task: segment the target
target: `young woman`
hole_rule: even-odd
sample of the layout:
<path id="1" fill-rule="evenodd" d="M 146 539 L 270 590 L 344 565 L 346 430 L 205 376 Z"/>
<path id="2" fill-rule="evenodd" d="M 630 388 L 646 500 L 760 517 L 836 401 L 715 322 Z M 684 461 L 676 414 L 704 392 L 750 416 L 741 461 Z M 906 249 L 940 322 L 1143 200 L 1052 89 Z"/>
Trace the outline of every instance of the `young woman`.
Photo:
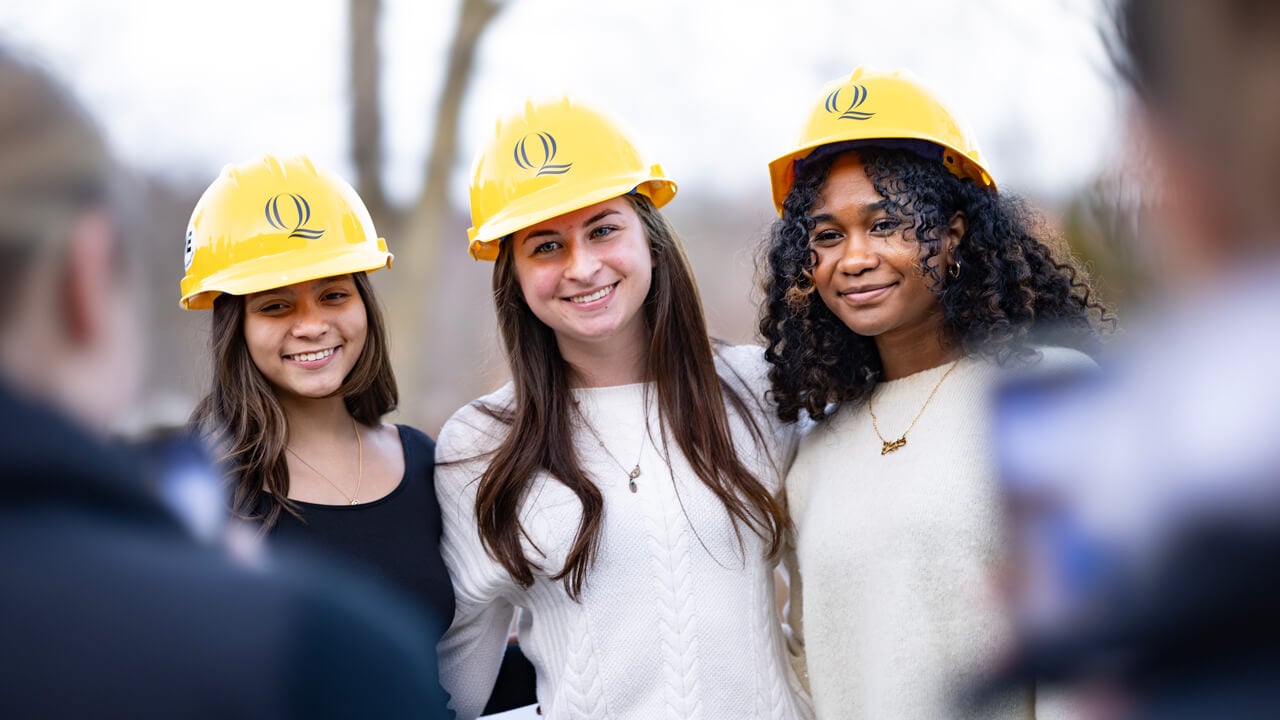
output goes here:
<path id="1" fill-rule="evenodd" d="M 187 235 L 182 305 L 189 309 L 212 309 L 211 353 L 213 370 L 211 389 L 193 413 L 192 422 L 218 445 L 233 479 L 233 511 L 259 524 L 272 540 L 317 546 L 376 573 L 418 605 L 435 627 L 443 629 L 453 613 L 453 593 L 439 552 L 440 518 L 432 483 L 434 444 L 428 436 L 408 426 L 384 424 L 382 417 L 397 405 L 397 388 L 389 361 L 384 321 L 366 274 L 390 265 L 392 258 L 358 196 L 341 178 L 317 168 L 304 158 L 281 160 L 268 156 L 259 161 L 227 167 L 204 194 L 193 212 Z"/>
<path id="2" fill-rule="evenodd" d="M 970 135 L 932 94 L 906 74 L 860 70 L 825 87 L 796 149 L 771 163 L 773 193 L 781 215 L 769 236 L 761 327 L 778 416 L 789 422 L 807 415 L 817 426 L 803 440 L 787 480 L 789 510 L 796 527 L 807 668 L 819 718 L 954 717 L 958 711 L 951 703 L 1009 638 L 991 574 L 1006 551 L 1000 536 L 999 508 L 985 431 L 985 392 L 1005 365 L 1041 373 L 1091 367 L 1102 311 L 1076 267 L 1049 247 L 1041 225 L 1025 206 L 998 193 Z M 1010 699 L 992 718 L 1045 717 L 1048 707 L 1031 693 Z"/>
<path id="3" fill-rule="evenodd" d="M 457 592 L 457 615 L 440 646 L 443 680 L 460 718 L 475 718 L 493 681 L 513 607 L 520 608 L 519 641 L 537 669 L 540 712 L 550 718 L 809 718 L 808 701 L 792 669 L 774 601 L 773 568 L 787 541 L 788 523 L 778 499 L 780 467 L 795 442 L 765 408 L 765 364 L 758 348 L 711 346 L 696 287 L 679 240 L 658 210 L 676 194 L 660 166 L 647 164 L 615 123 L 589 107 L 562 99 L 525 104 L 523 111 L 504 118 L 478 158 L 471 190 L 471 253 L 494 261 L 494 302 L 513 381 L 459 410 L 441 431 L 437 454 L 437 491 L 444 517 L 443 551 Z"/>

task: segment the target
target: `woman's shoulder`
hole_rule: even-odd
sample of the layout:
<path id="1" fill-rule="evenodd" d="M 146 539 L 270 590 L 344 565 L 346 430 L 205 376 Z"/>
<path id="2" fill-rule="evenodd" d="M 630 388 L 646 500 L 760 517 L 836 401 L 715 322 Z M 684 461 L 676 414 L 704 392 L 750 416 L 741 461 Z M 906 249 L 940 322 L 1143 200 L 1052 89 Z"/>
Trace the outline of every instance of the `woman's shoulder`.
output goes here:
<path id="1" fill-rule="evenodd" d="M 1063 346 L 1045 345 L 1035 345 L 1030 348 L 1034 351 L 1030 356 L 1002 367 L 993 366 L 992 379 L 1002 382 L 1028 380 L 1038 380 L 1061 376 L 1073 376 L 1086 375 L 1098 371 L 1099 367 L 1096 361 L 1089 355 L 1079 350 Z"/>
<path id="2" fill-rule="evenodd" d="M 1061 346 L 1040 345 L 1035 347 L 1039 354 L 1039 361 L 1030 367 L 1032 372 L 1064 373 L 1085 372 L 1096 370 L 1098 366 L 1097 362 L 1089 355 L 1079 350 Z"/>
<path id="3" fill-rule="evenodd" d="M 732 344 L 724 342 L 716 342 L 712 348 L 718 362 L 722 362 L 735 368 L 762 368 L 767 369 L 768 364 L 764 357 L 764 347 L 753 344 Z"/>
<path id="4" fill-rule="evenodd" d="M 514 383 L 508 382 L 499 389 L 472 401 L 457 410 L 442 427 L 435 444 L 437 462 L 455 462 L 470 459 L 493 450 L 506 434 L 507 422 L 502 418 L 514 410 Z"/>
<path id="5" fill-rule="evenodd" d="M 754 396 L 763 394 L 769 387 L 768 374 L 770 366 L 764 356 L 764 348 L 757 345 L 743 345 L 717 344 L 714 349 L 717 371 L 722 378 L 739 384 Z"/>
<path id="6" fill-rule="evenodd" d="M 765 358 L 764 348 L 756 345 L 733 345 L 723 344 L 715 347 L 717 367 L 721 379 L 746 403 L 746 409 L 760 428 L 771 433 L 775 465 L 784 468 L 789 466 L 800 435 L 809 425 L 808 417 L 803 415 L 800 422 L 784 422 L 777 417 L 769 375 L 771 365 Z"/>
<path id="7" fill-rule="evenodd" d="M 406 460 L 422 457 L 430 464 L 434 462 L 436 446 L 435 440 L 425 432 L 413 426 L 402 424 L 395 424 L 393 428 L 400 440 Z"/>
<path id="8" fill-rule="evenodd" d="M 402 441 L 407 444 L 411 444 L 419 447 L 426 446 L 434 447 L 435 441 L 425 432 L 411 425 L 402 424 L 396 423 L 394 427 Z"/>
<path id="9" fill-rule="evenodd" d="M 993 352 L 977 352 L 969 355 L 961 360 L 961 367 L 968 366 L 971 373 L 976 368 L 985 368 L 996 373 L 1031 373 L 1085 370 L 1098 367 L 1096 360 L 1088 353 L 1072 347 L 1035 343 L 1029 343 L 1015 352 L 1003 355 Z"/>

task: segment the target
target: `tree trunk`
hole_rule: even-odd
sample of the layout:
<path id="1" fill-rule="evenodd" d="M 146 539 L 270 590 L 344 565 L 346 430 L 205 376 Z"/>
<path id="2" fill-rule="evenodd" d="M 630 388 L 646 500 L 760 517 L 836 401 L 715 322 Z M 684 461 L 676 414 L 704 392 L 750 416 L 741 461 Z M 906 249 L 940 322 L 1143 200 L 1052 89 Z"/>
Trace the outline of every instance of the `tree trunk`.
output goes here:
<path id="1" fill-rule="evenodd" d="M 441 338 L 451 335 L 450 316 L 441 306 L 443 280 L 440 244 L 462 251 L 462 239 L 454 236 L 448 188 L 451 171 L 458 159 L 458 131 L 464 97 L 472 77 L 478 44 L 483 34 L 503 6 L 496 0 L 463 0 L 448 52 L 445 80 L 436 109 L 433 136 L 428 148 L 422 192 L 407 212 L 389 206 L 381 177 L 381 125 L 377 23 L 381 8 L 379 0 L 350 0 L 352 43 L 353 150 L 361 195 L 396 256 L 394 270 L 379 289 L 386 298 L 393 364 L 396 369 L 404 421 L 430 430 L 450 408 L 437 407 L 446 399 L 431 391 L 433 387 L 449 387 L 449 383 L 428 383 L 429 373 L 452 365 L 444 355 L 456 347 Z"/>
<path id="2" fill-rule="evenodd" d="M 381 0 L 350 0 L 349 9 L 350 42 L 351 124 L 353 158 L 357 173 L 355 185 L 375 221 L 375 226 L 381 229 L 383 223 L 398 224 L 387 203 L 382 177 L 382 154 L 381 91 L 380 86 L 381 66 L 377 40 L 377 28 L 381 10 Z M 386 237 L 387 230 L 381 231 Z"/>

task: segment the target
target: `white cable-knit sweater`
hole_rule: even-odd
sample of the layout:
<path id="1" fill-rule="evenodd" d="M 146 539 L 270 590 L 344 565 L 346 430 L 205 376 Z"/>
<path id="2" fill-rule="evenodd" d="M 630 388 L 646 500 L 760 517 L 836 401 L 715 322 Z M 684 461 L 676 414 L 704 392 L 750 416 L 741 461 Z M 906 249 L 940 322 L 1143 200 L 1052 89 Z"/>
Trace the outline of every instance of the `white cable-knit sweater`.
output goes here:
<path id="1" fill-rule="evenodd" d="M 942 384 L 900 450 L 884 456 L 865 403 L 845 408 L 805 436 L 787 480 L 788 503 L 797 531 L 797 551 L 802 579 L 803 634 L 810 688 L 819 719 L 907 720 L 963 717 L 951 701 L 985 670 L 994 653 L 1009 649 L 1011 622 L 998 602 L 994 571 L 1006 551 L 988 436 L 988 392 L 1001 370 L 985 361 L 965 357 Z M 884 438 L 893 441 L 907 429 L 949 364 L 878 385 L 872 403 Z M 977 717 L 1005 720 L 1056 717 L 1071 713 L 1058 698 L 1050 702 L 1029 689 Z M 1093 366 L 1087 355 L 1061 348 L 1041 348 L 1043 356 L 1032 372 L 1063 371 Z"/>
<path id="2" fill-rule="evenodd" d="M 545 558 L 526 541 L 525 552 L 542 566 L 532 587 L 522 589 L 483 549 L 477 531 L 474 496 L 484 460 L 436 465 L 436 487 L 444 520 L 443 555 L 452 577 L 458 605 L 454 622 L 439 645 L 442 682 L 460 719 L 479 715 L 497 674 L 513 607 L 523 608 L 519 629 L 521 646 L 537 669 L 537 692 L 543 717 L 600 720 L 607 718 L 670 719 L 810 718 L 813 710 L 792 668 L 776 608 L 772 564 L 765 559 L 763 541 L 744 527 L 745 556 L 722 503 L 697 479 L 674 441 L 669 441 L 670 471 L 664 461 L 654 392 L 645 408 L 645 384 L 573 390 L 580 408 L 618 462 L 609 457 L 584 427 L 574 437 L 584 469 L 604 494 L 604 514 L 598 554 L 578 603 L 569 598 L 562 583 L 549 578 L 561 569 L 578 527 L 581 506 L 571 491 L 546 474 L 535 477 L 521 516 L 525 528 Z M 744 463 L 774 492 L 780 491 L 779 468 L 794 450 L 794 433 L 775 421 L 763 401 L 766 367 L 759 347 L 721 348 L 716 362 L 721 375 L 743 394 L 772 447 L 758 448 L 741 419 L 731 411 L 734 438 Z M 507 429 L 471 404 L 458 411 L 443 428 L 437 442 L 438 463 L 473 457 L 492 449 Z M 514 401 L 510 384 L 480 401 L 500 408 Z M 626 473 L 639 453 L 642 472 L 636 494 L 629 491 Z M 647 416 L 651 439 L 642 441 Z"/>

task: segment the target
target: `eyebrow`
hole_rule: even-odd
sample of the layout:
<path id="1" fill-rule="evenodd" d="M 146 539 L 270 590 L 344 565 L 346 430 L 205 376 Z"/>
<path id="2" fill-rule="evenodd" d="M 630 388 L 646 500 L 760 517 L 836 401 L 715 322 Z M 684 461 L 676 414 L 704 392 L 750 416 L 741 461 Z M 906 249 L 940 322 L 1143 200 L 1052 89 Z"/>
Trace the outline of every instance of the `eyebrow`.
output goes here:
<path id="1" fill-rule="evenodd" d="M 250 294 L 246 299 L 247 302 L 254 302 L 263 299 L 271 298 L 269 299 L 281 298 L 288 299 L 293 297 L 295 293 L 290 287 L 286 286 L 284 287 L 274 288 Z"/>
<path id="2" fill-rule="evenodd" d="M 296 300 L 293 293 L 288 293 L 280 292 L 281 289 L 275 289 L 253 294 L 246 297 L 244 306 L 247 311 L 257 311 L 258 309 L 277 302 L 294 303 Z"/>
<path id="3" fill-rule="evenodd" d="M 592 225 L 606 217 L 613 214 L 619 214 L 617 210 L 611 209 L 606 209 L 592 217 L 585 222 L 584 226 Z"/>
<path id="4" fill-rule="evenodd" d="M 583 227 L 592 225 L 609 216 L 615 214 L 620 214 L 616 209 L 605 209 L 590 218 L 583 223 Z M 535 230 L 525 237 L 521 244 L 531 239 L 546 236 L 557 236 L 561 234 L 557 231 L 549 228 L 547 229 Z"/>
<path id="5" fill-rule="evenodd" d="M 888 211 L 891 203 L 885 199 L 878 202 L 872 203 L 867 203 L 860 206 L 857 209 L 861 217 L 866 217 L 880 211 Z M 836 220 L 835 216 L 830 213 L 822 213 L 815 215 L 810 215 L 809 220 L 815 223 L 832 222 Z"/>

